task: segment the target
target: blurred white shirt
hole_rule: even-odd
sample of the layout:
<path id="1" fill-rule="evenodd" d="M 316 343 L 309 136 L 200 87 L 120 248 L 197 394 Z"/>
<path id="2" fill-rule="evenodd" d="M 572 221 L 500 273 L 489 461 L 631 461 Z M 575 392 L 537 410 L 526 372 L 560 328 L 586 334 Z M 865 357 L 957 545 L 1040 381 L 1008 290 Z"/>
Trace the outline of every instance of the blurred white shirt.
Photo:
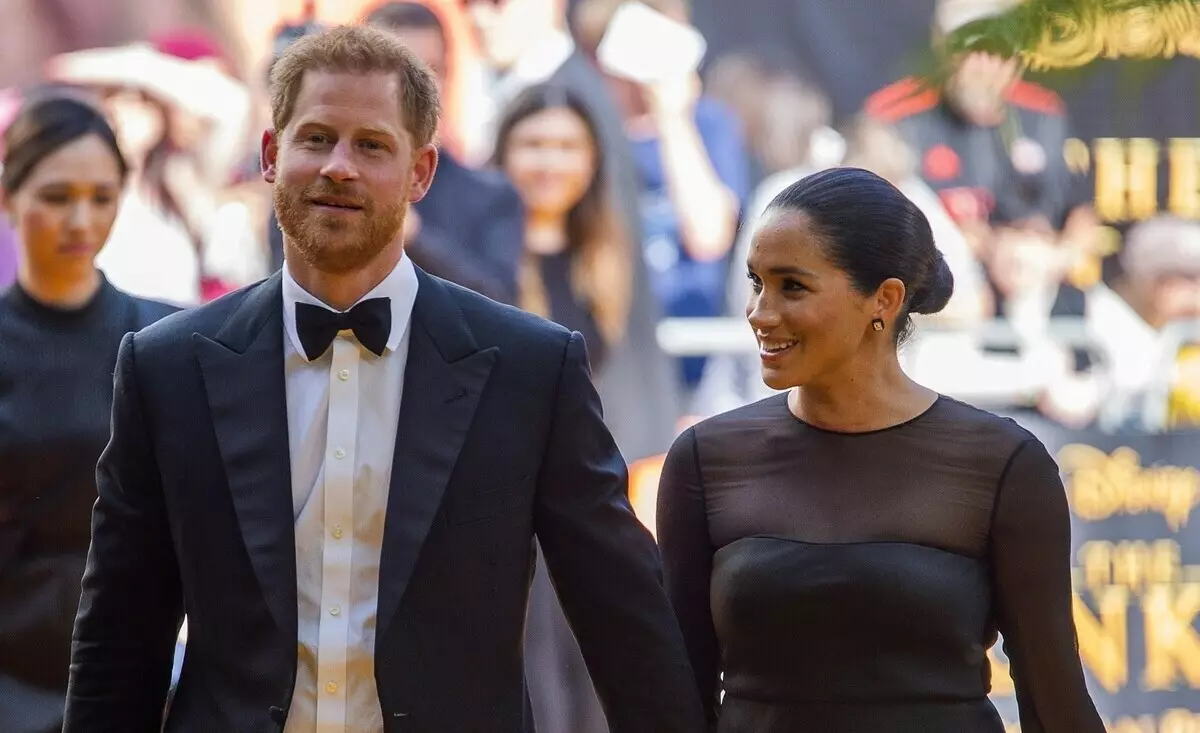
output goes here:
<path id="1" fill-rule="evenodd" d="M 196 305 L 200 299 L 200 270 L 197 249 L 182 226 L 167 219 L 141 195 L 132 190 L 123 197 L 117 218 L 108 240 L 96 259 L 96 264 L 114 286 L 132 295 L 184 306 Z"/>

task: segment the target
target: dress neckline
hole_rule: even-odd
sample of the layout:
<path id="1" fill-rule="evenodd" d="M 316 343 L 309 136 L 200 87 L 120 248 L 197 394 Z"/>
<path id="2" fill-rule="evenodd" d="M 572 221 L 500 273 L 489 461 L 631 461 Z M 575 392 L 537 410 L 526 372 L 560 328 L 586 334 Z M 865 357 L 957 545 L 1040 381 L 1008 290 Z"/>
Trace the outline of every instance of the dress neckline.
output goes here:
<path id="1" fill-rule="evenodd" d="M 24 313 L 33 321 L 59 326 L 81 326 L 90 323 L 97 313 L 102 312 L 116 291 L 103 273 L 99 272 L 100 282 L 95 292 L 85 303 L 74 307 L 55 306 L 41 302 L 28 293 L 19 283 L 14 281 L 5 293 L 15 309 Z"/>
<path id="2" fill-rule="evenodd" d="M 788 391 L 778 396 L 780 406 L 794 422 L 803 427 L 817 432 L 840 437 L 862 437 L 875 435 L 899 429 L 914 424 L 932 413 L 945 399 L 944 395 L 938 394 L 933 402 L 924 410 L 912 417 L 892 425 L 865 431 L 843 431 L 820 427 L 807 422 L 792 412 L 788 403 Z"/>

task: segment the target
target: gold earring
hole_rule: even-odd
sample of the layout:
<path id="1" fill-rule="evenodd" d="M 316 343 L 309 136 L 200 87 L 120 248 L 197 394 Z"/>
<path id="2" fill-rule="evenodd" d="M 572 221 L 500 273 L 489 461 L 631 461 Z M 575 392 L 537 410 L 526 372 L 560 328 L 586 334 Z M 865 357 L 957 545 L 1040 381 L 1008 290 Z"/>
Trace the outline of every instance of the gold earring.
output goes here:
<path id="1" fill-rule="evenodd" d="M 881 333 L 884 329 L 885 325 L 882 319 L 878 318 L 874 318 L 871 323 L 874 330 Z"/>

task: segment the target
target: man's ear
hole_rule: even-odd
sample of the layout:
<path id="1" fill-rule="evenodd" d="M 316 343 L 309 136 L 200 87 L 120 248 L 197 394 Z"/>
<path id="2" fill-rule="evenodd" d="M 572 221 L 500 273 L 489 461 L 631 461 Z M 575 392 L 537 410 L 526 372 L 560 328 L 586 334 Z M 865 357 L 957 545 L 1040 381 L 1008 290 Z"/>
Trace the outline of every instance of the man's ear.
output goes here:
<path id="1" fill-rule="evenodd" d="M 277 176 L 277 161 L 278 153 L 277 132 L 272 129 L 266 129 L 263 134 L 261 143 L 260 160 L 261 173 L 264 180 L 269 183 L 274 184 Z"/>
<path id="2" fill-rule="evenodd" d="M 414 151 L 414 159 L 410 183 L 409 196 L 410 203 L 416 203 L 425 197 L 433 181 L 438 161 L 438 151 L 435 144 L 429 143 Z"/>

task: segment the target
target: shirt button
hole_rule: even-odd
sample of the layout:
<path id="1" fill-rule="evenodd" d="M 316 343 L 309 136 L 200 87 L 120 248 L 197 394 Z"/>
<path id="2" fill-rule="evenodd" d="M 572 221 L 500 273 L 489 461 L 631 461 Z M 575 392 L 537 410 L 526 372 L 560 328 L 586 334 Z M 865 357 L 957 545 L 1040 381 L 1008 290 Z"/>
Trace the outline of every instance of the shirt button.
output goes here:
<path id="1" fill-rule="evenodd" d="M 343 529 L 339 526 L 335 526 L 332 531 L 332 535 L 334 539 L 341 539 L 343 535 Z"/>
<path id="2" fill-rule="evenodd" d="M 334 451 L 334 457 L 339 460 L 344 458 L 346 454 L 345 450 L 339 448 Z"/>
<path id="3" fill-rule="evenodd" d="M 340 606 L 334 605 L 330 610 L 330 614 L 333 616 L 339 616 L 341 611 Z"/>
<path id="4" fill-rule="evenodd" d="M 337 694 L 339 689 L 339 685 L 335 682 L 331 682 L 326 685 L 326 692 L 329 694 Z"/>
<path id="5" fill-rule="evenodd" d="M 342 381 L 346 381 L 350 378 L 350 373 L 348 369 L 342 369 L 338 374 L 339 379 Z"/>

